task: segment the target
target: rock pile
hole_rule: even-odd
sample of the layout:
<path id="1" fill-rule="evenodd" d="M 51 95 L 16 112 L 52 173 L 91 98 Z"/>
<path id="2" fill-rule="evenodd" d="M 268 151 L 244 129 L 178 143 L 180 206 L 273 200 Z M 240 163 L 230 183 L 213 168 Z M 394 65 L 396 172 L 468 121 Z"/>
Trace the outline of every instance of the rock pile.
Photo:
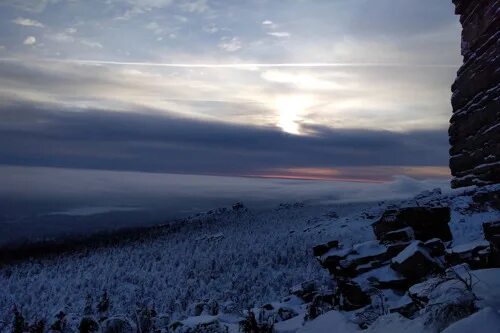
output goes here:
<path id="1" fill-rule="evenodd" d="M 386 210 L 372 226 L 376 239 L 344 248 L 338 240 L 315 246 L 312 251 L 323 267 L 329 270 L 337 286 L 336 293 L 333 298 L 336 307 L 342 310 L 349 311 L 373 306 L 374 297 L 397 295 L 398 301 L 390 306 L 390 312 L 397 312 L 409 318 L 429 300 L 423 293 L 434 281 L 437 285 L 447 280 L 443 278 L 453 266 L 465 264 L 467 268 L 478 269 L 499 266 L 500 234 L 500 222 L 483 224 L 486 240 L 452 247 L 452 234 L 449 227 L 450 211 L 449 207 L 407 207 Z"/>

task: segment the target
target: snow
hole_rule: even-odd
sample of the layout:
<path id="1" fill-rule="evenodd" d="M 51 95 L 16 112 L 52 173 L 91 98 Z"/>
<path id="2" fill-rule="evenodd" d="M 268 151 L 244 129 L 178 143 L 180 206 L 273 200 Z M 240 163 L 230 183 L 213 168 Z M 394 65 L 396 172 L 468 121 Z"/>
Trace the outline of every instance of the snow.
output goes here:
<path id="1" fill-rule="evenodd" d="M 321 260 L 323 261 L 330 257 L 341 257 L 341 258 L 345 257 L 354 251 L 350 247 L 348 248 L 341 248 L 339 249 L 335 248 L 331 249 L 323 255 L 321 256 Z"/>
<path id="2" fill-rule="evenodd" d="M 122 313 L 131 319 L 137 301 L 150 300 L 160 315 L 164 314 L 191 327 L 204 323 L 217 322 L 229 328 L 229 332 L 237 332 L 239 321 L 247 308 L 257 309 L 263 304 L 271 304 L 276 312 L 281 306 L 291 308 L 299 315 L 275 324 L 276 333 L 360 332 L 359 327 L 348 319 L 353 313 L 330 311 L 304 324 L 306 306 L 297 296 L 289 296 L 290 288 L 305 281 L 317 280 L 320 286 L 333 288 L 327 271 L 321 268 L 311 250 L 313 246 L 333 240 L 340 240 L 343 248 L 331 250 L 321 258 L 333 255 L 350 259 L 375 256 L 385 253 L 386 247 L 375 241 L 371 225 L 389 205 L 345 204 L 321 206 L 293 205 L 285 209 L 272 209 L 255 212 L 234 212 L 230 210 L 217 210 L 188 219 L 177 231 L 161 231 L 130 243 L 84 250 L 62 256 L 7 265 L 0 268 L 0 332 L 2 320 L 10 322 L 12 305 L 19 304 L 27 318 L 49 318 L 61 308 L 70 314 L 81 314 L 87 293 L 95 298 L 106 288 L 111 298 L 111 314 Z M 475 187 L 442 195 L 437 190 L 418 196 L 419 204 L 449 204 L 452 210 L 450 225 L 454 237 L 451 251 L 460 253 L 477 246 L 488 245 L 483 241 L 482 223 L 499 218 L 499 211 L 477 212 L 470 197 L 459 194 L 475 192 Z M 410 297 L 427 298 L 431 304 L 448 303 L 467 296 L 463 282 L 437 277 L 411 287 L 408 295 L 401 295 L 390 290 L 382 291 L 388 308 L 411 302 Z M 469 319 L 477 323 L 484 319 L 487 326 L 497 319 L 490 311 L 500 311 L 500 268 L 470 271 L 474 284 L 473 291 L 478 297 L 477 304 L 482 308 L 490 308 L 489 313 L 482 310 Z M 411 321 L 395 313 L 379 317 L 366 331 L 378 333 L 393 332 L 407 333 L 428 331 L 421 316 Z M 363 288 L 368 287 L 371 281 L 387 282 L 402 278 L 388 264 L 361 275 L 354 279 Z M 208 299 L 217 301 L 223 313 L 213 316 L 205 314 L 197 317 L 186 317 L 191 304 Z M 414 241 L 392 260 L 401 263 L 417 251 L 432 259 L 420 241 Z M 467 332 L 468 322 L 467 318 L 449 327 L 455 333 Z M 469 277 L 469 270 L 456 266 L 453 271 L 464 277 Z M 415 199 L 399 202 L 399 206 L 415 206 Z M 341 217 L 333 219 L 327 216 L 333 210 Z"/>
<path id="3" fill-rule="evenodd" d="M 358 254 L 353 257 L 364 257 L 375 256 L 383 254 L 387 251 L 387 247 L 377 241 L 369 241 L 360 244 L 354 245 L 353 250 Z"/>
<path id="4" fill-rule="evenodd" d="M 293 333 L 295 332 L 303 326 L 304 320 L 304 313 L 302 312 L 297 316 L 293 318 L 286 321 L 279 322 L 274 325 L 274 329 L 276 333 Z"/>
<path id="5" fill-rule="evenodd" d="M 355 234 L 352 230 L 367 229 L 358 233 L 353 241 L 371 234 L 370 221 L 358 218 L 364 208 L 373 204 L 338 204 L 340 205 L 314 206 L 276 210 L 272 209 L 241 214 L 232 211 L 220 214 L 202 215 L 188 220 L 178 231 L 158 230 L 158 234 L 146 236 L 130 243 L 78 251 L 58 257 L 0 266 L 0 320 L 11 321 L 13 305 L 18 304 L 27 318 L 51 318 L 52 314 L 61 309 L 68 313 L 82 313 L 87 294 L 93 295 L 94 300 L 106 289 L 111 299 L 112 312 L 132 316 L 137 300 L 150 299 L 159 314 L 167 313 L 174 318 L 181 318 L 186 315 L 190 304 L 205 299 L 213 299 L 221 303 L 228 301 L 234 302 L 236 311 L 248 308 L 287 296 L 291 287 L 308 280 L 315 280 L 326 286 L 331 281 L 327 271 L 323 269 L 312 255 L 312 246 L 332 240 L 333 233 Z M 341 218 L 333 220 L 323 215 L 334 210 Z"/>
<path id="6" fill-rule="evenodd" d="M 485 307 L 491 307 L 500 313 L 500 268 L 492 268 L 490 269 L 475 270 L 471 272 L 472 279 L 473 285 L 473 291 L 479 299 L 478 304 Z M 464 277 L 468 277 L 468 275 L 463 274 Z"/>
<path id="7" fill-rule="evenodd" d="M 423 243 L 420 241 L 414 241 L 409 245 L 395 257 L 391 260 L 395 263 L 401 264 L 402 263 L 412 256 L 417 252 L 419 252 L 429 259 L 429 260 L 434 261 L 434 260 L 430 255 L 427 250 L 423 247 Z"/>
<path id="8" fill-rule="evenodd" d="M 201 316 L 196 316 L 190 317 L 182 321 L 183 324 L 190 327 L 196 327 L 197 325 L 204 324 L 212 323 L 218 320 L 218 316 L 203 315 L 199 315 Z"/>
<path id="9" fill-rule="evenodd" d="M 353 281 L 357 283 L 364 291 L 370 287 L 370 280 L 374 279 L 380 282 L 386 282 L 400 280 L 404 280 L 404 277 L 395 271 L 388 265 L 375 269 L 364 273 L 353 279 Z"/>
<path id="10" fill-rule="evenodd" d="M 428 332 L 424 325 L 422 321 L 418 320 L 410 320 L 405 318 L 398 313 L 394 313 L 379 317 L 365 332 L 368 333 L 419 333 Z"/>
<path id="11" fill-rule="evenodd" d="M 464 244 L 458 245 L 454 247 L 451 249 L 447 250 L 448 253 L 453 254 L 460 254 L 468 252 L 478 248 L 485 248 L 490 246 L 489 242 L 485 240 L 476 240 L 476 241 Z"/>
<path id="12" fill-rule="evenodd" d="M 418 299 L 428 298 L 430 293 L 436 286 L 442 282 L 441 278 L 434 277 L 436 278 L 431 278 L 423 282 L 414 285 L 409 288 L 409 294 L 413 297 L 420 298 Z"/>
<path id="13" fill-rule="evenodd" d="M 341 313 L 337 311 L 330 311 L 318 317 L 314 320 L 305 324 L 304 327 L 298 330 L 297 333 L 325 333 L 340 332 L 344 333 L 357 332 L 357 327 L 353 323 L 349 323 L 346 317 Z"/>
<path id="14" fill-rule="evenodd" d="M 443 333 L 475 333 L 479 332 L 484 333 L 500 333 L 500 315 L 493 309 L 488 307 L 481 310 L 477 312 L 466 318 L 454 323 L 444 330 Z"/>

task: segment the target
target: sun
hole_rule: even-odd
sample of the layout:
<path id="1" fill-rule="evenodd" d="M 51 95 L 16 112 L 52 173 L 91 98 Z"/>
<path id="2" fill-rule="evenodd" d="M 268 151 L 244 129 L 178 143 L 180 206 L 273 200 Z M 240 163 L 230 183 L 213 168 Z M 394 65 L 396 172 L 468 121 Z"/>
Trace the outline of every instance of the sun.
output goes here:
<path id="1" fill-rule="evenodd" d="M 300 122 L 304 113 L 312 104 L 312 100 L 309 96 L 299 95 L 287 95 L 285 96 L 277 96 L 275 102 L 275 106 L 279 114 L 278 125 L 283 131 L 288 133 L 297 135 L 301 134 L 300 127 Z"/>

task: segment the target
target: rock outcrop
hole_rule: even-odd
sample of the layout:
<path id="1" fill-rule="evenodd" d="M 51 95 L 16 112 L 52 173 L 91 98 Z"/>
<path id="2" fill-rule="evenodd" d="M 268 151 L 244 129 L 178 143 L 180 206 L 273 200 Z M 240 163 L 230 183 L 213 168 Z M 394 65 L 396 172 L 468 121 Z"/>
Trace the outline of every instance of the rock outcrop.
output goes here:
<path id="1" fill-rule="evenodd" d="M 463 28 L 462 37 L 462 53 L 464 60 L 463 66 L 459 70 L 455 81 L 452 87 L 452 100 L 453 114 L 451 118 L 449 132 L 451 148 L 450 153 L 450 165 L 452 176 L 452 187 L 459 187 L 500 183 L 500 95 L 500 60 L 500 0 L 453 0 Z"/>

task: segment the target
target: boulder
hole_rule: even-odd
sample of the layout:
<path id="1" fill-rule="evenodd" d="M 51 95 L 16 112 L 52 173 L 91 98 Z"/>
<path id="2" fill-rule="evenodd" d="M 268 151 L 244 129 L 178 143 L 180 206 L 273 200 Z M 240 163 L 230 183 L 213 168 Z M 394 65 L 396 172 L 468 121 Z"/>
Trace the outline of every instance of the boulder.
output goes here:
<path id="1" fill-rule="evenodd" d="M 373 267 L 379 267 L 381 263 L 389 259 L 388 249 L 385 245 L 381 244 L 376 241 L 370 241 L 354 245 L 350 253 L 345 258 L 340 260 L 336 269 L 336 274 L 339 275 L 353 277 L 367 270 L 369 270 Z M 370 265 L 367 268 L 366 265 Z"/>
<path id="2" fill-rule="evenodd" d="M 473 242 L 456 246 L 446 251 L 446 259 L 449 264 L 453 265 L 457 265 L 463 263 L 467 263 L 470 267 L 474 269 L 483 268 L 487 268 L 489 264 L 490 246 L 489 241 L 479 241 Z"/>
<path id="3" fill-rule="evenodd" d="M 435 238 L 438 238 L 444 241 L 448 241 L 452 240 L 452 235 L 448 224 L 450 220 L 450 207 L 435 207 L 431 208 L 425 207 L 407 207 L 409 208 L 404 208 L 399 211 L 398 218 L 413 229 L 415 234 L 415 239 L 425 241 Z"/>
<path id="4" fill-rule="evenodd" d="M 500 188 L 495 188 L 497 189 L 485 190 L 480 190 L 473 195 L 473 201 L 478 204 L 482 207 L 487 207 L 489 206 L 495 209 L 500 210 Z"/>
<path id="5" fill-rule="evenodd" d="M 451 231 L 448 225 L 450 218 L 450 211 L 449 207 L 408 207 L 404 208 L 387 210 L 378 221 L 371 225 L 378 240 L 383 240 L 386 234 L 400 230 L 410 226 L 413 231 L 415 239 L 425 241 L 434 238 L 438 238 L 444 241 L 448 241 L 452 239 Z"/>
<path id="6" fill-rule="evenodd" d="M 328 252 L 330 249 L 339 247 L 339 242 L 338 240 L 334 240 L 324 244 L 320 244 L 313 247 L 313 255 L 317 257 L 321 256 Z"/>
<path id="7" fill-rule="evenodd" d="M 318 287 L 317 282 L 313 280 L 309 281 L 307 281 L 294 286 L 290 289 L 290 294 L 298 297 L 306 302 L 306 303 L 311 302 L 314 297 L 317 293 Z"/>
<path id="8" fill-rule="evenodd" d="M 368 292 L 374 288 L 381 289 L 406 290 L 409 286 L 408 279 L 392 269 L 390 265 L 386 265 L 372 270 L 362 274 L 359 276 L 353 279 L 363 290 Z"/>
<path id="9" fill-rule="evenodd" d="M 408 294 L 411 299 L 417 304 L 424 304 L 428 302 L 430 293 L 434 290 L 437 286 L 445 281 L 445 279 L 438 277 L 434 277 L 426 280 L 420 283 L 415 284 L 408 289 Z"/>
<path id="10" fill-rule="evenodd" d="M 363 274 L 363 273 L 371 271 L 380 267 L 384 265 L 385 261 L 379 260 L 374 260 L 364 264 L 353 267 L 352 272 L 351 270 L 351 275 L 356 276 Z"/>
<path id="11" fill-rule="evenodd" d="M 391 209 L 385 211 L 380 219 L 372 224 L 373 231 L 377 239 L 381 240 L 383 236 L 387 233 L 405 228 L 408 225 L 398 218 L 399 210 L 395 209 Z"/>
<path id="12" fill-rule="evenodd" d="M 445 246 L 442 240 L 438 238 L 434 238 L 429 240 L 424 243 L 425 247 L 429 249 L 432 256 L 435 257 L 443 256 L 445 253 Z"/>
<path id="13" fill-rule="evenodd" d="M 369 304 L 370 304 L 371 300 L 368 294 L 362 290 L 360 286 L 356 283 L 349 280 L 339 281 L 338 285 L 342 296 L 341 304 L 342 310 L 349 311 L 359 309 Z"/>
<path id="14" fill-rule="evenodd" d="M 431 273 L 442 271 L 442 264 L 432 257 L 429 251 L 421 241 L 414 241 L 403 250 L 402 252 L 392 259 L 391 267 L 411 281 L 417 281 Z"/>
<path id="15" fill-rule="evenodd" d="M 389 312 L 392 313 L 398 313 L 407 318 L 411 319 L 419 309 L 419 307 L 412 298 L 411 299 L 408 295 L 404 295 L 400 300 L 391 306 L 389 308 Z"/>
<path id="16" fill-rule="evenodd" d="M 483 223 L 483 231 L 485 239 L 489 241 L 496 249 L 500 249 L 500 219 L 499 221 L 495 221 Z"/>
<path id="17" fill-rule="evenodd" d="M 491 252 L 489 260 L 490 266 L 495 267 L 500 267 L 500 221 L 493 222 L 488 222 L 483 224 L 483 229 L 484 235 L 486 240 L 489 241 L 490 245 Z"/>
<path id="18" fill-rule="evenodd" d="M 321 264 L 324 268 L 328 269 L 331 274 L 335 274 L 339 267 L 339 262 L 350 254 L 354 250 L 351 248 L 332 248 L 326 253 L 318 258 Z"/>
<path id="19" fill-rule="evenodd" d="M 384 243 L 392 243 L 407 242 L 411 241 L 415 239 L 414 231 L 411 227 L 407 227 L 401 229 L 389 232 L 388 232 L 381 237 L 381 241 Z"/>

